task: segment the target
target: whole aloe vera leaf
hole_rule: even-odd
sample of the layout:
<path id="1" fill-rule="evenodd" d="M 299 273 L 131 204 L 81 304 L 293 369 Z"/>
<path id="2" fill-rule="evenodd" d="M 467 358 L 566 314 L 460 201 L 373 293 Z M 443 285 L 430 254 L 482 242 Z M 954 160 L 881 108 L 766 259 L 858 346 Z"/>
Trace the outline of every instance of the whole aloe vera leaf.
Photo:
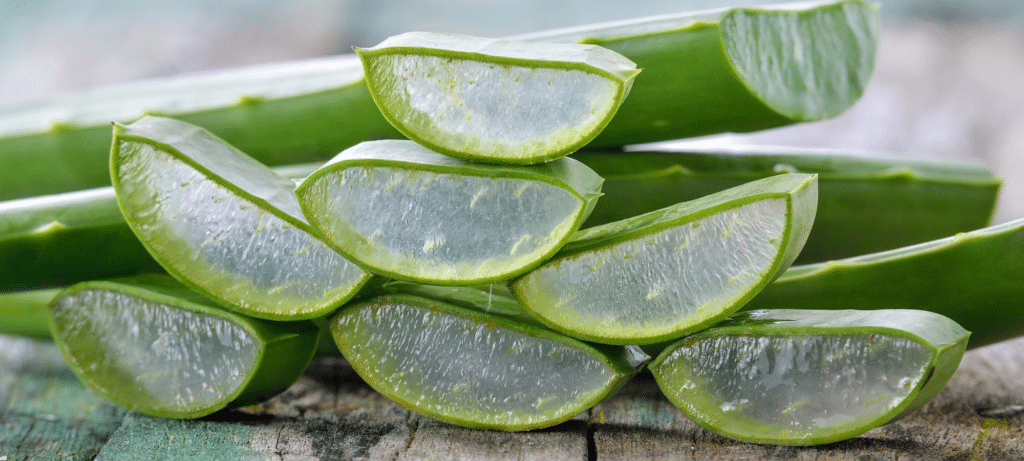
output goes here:
<path id="1" fill-rule="evenodd" d="M 29 337 L 39 339 L 50 339 L 49 318 L 46 307 L 63 289 L 49 289 L 10 293 L 0 293 L 0 334 L 5 334 Z"/>
<path id="2" fill-rule="evenodd" d="M 280 320 L 307 319 L 326 315 L 356 294 L 372 276 L 334 251 L 305 221 L 294 193 L 295 183 L 273 171 L 199 127 L 168 118 L 146 117 L 132 124 L 115 126 L 110 168 L 119 204 L 129 225 L 152 255 L 170 274 L 229 309 L 257 317 Z"/>
<path id="3" fill-rule="evenodd" d="M 667 150 L 580 152 L 573 156 L 605 178 L 602 196 L 583 228 L 620 220 L 720 191 L 747 182 L 785 172 L 811 173 L 819 176 L 818 207 L 813 229 L 796 263 L 810 263 L 877 252 L 924 242 L 988 226 L 995 207 L 1001 182 L 983 165 L 973 163 L 856 155 L 840 151 L 796 151 L 792 149 L 768 147 L 736 152 L 686 152 Z"/>
<path id="4" fill-rule="evenodd" d="M 414 411 L 447 422 L 467 427 L 514 431 L 542 428 L 563 422 L 592 406 L 624 384 L 637 369 L 627 359 L 626 348 L 588 345 L 542 328 L 518 322 L 503 315 L 520 310 L 510 298 L 492 299 L 492 305 L 481 301 L 479 288 L 415 287 L 412 294 L 403 293 L 404 282 L 390 286 L 386 294 L 349 304 L 330 320 L 331 330 L 343 354 L 362 378 L 381 394 Z"/>
<path id="5" fill-rule="evenodd" d="M 718 322 L 734 312 L 790 266 L 806 240 L 814 219 L 817 192 L 815 175 L 789 174 L 769 177 L 714 194 L 618 222 L 581 231 L 552 259 L 509 284 L 518 300 L 549 327 L 573 337 L 606 344 L 652 344 L 674 339 Z"/>
<path id="6" fill-rule="evenodd" d="M 144 81 L 100 89 L 49 102 L 17 108 L 0 114 L 0 166 L 17 174 L 6 177 L 0 189 L 0 200 L 66 192 L 110 185 L 108 165 L 111 121 L 127 123 L 146 115 L 170 116 L 204 127 L 265 164 L 282 165 L 326 159 L 343 149 L 364 140 L 399 136 L 376 108 L 363 82 L 361 64 L 356 56 L 341 57 L 257 66 Z"/>
<path id="7" fill-rule="evenodd" d="M 112 187 L 0 202 L 0 292 L 29 290 L 47 287 L 65 287 L 77 282 L 127 276 L 142 273 L 164 272 L 162 267 L 152 258 L 126 223 L 117 202 L 116 195 Z M 290 178 L 304 178 L 323 163 L 282 166 L 275 168 L 274 172 Z"/>
<path id="8" fill-rule="evenodd" d="M 148 275 L 131 278 L 76 284 L 65 291 L 50 304 L 51 326 L 54 338 L 71 368 L 87 386 L 116 404 L 147 415 L 169 418 L 197 418 L 225 408 L 252 404 L 284 390 L 299 377 L 312 357 L 317 344 L 318 330 L 312 322 L 279 322 L 255 319 L 222 310 L 166 275 Z"/>
<path id="9" fill-rule="evenodd" d="M 721 325 L 683 338 L 661 353 L 650 367 L 662 391 L 689 419 L 720 435 L 747 442 L 783 445 L 817 445 L 848 439 L 917 410 L 937 394 L 954 373 L 962 357 L 970 333 L 946 317 L 929 312 L 912 310 L 830 311 L 779 309 L 739 313 Z"/>
<path id="10" fill-rule="evenodd" d="M 296 190 L 302 209 L 312 225 L 345 256 L 375 273 L 392 278 L 437 285 L 473 285 L 507 280 L 540 264 L 558 250 L 580 226 L 600 194 L 601 178 L 579 162 L 565 158 L 535 166 L 506 166 L 475 163 L 438 154 L 411 141 L 387 140 L 362 143 L 346 150 L 304 180 Z"/>
<path id="11" fill-rule="evenodd" d="M 375 47 L 355 50 L 362 60 L 370 93 L 386 118 L 400 131 L 411 139 L 437 152 L 463 159 L 498 164 L 535 164 L 563 157 L 588 143 L 605 127 L 628 92 L 635 76 L 640 72 L 634 63 L 616 53 L 595 45 L 519 42 L 450 34 L 411 32 L 389 38 Z"/>
<path id="12" fill-rule="evenodd" d="M 934 241 L 878 253 L 823 263 L 793 267 L 766 288 L 745 307 L 751 309 L 792 308 L 799 309 L 921 309 L 941 314 L 957 322 L 972 333 L 968 347 L 976 347 L 1024 335 L 1024 219 L 1002 224 Z"/>
<path id="13" fill-rule="evenodd" d="M 597 44 L 616 52 L 635 62 L 643 71 L 616 115 L 590 146 L 613 146 L 725 132 L 749 132 L 798 122 L 831 118 L 851 106 L 861 95 L 873 70 L 879 35 L 879 20 L 876 6 L 861 0 L 807 2 L 754 8 L 735 8 L 643 18 L 513 37 L 522 40 Z"/>

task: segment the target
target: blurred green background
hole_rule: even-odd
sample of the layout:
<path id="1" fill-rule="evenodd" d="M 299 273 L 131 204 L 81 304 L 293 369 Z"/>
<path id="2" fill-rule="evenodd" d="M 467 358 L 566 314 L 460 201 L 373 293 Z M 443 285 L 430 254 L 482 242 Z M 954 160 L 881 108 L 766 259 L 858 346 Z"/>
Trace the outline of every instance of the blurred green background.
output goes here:
<path id="1" fill-rule="evenodd" d="M 474 0 L 414 0 L 401 2 L 378 0 L 228 0 L 224 1 L 168 0 L 159 2 L 116 0 L 44 1 L 0 0 L 0 111 L 16 110 L 16 106 L 101 86 L 135 79 L 350 52 L 351 46 L 372 46 L 390 35 L 414 29 L 497 36 L 604 21 L 724 6 L 748 6 L 766 3 L 747 0 L 702 0 L 629 2 L 597 0 L 512 0 L 501 2 Z M 695 141 L 700 145 L 731 146 L 775 144 L 815 148 L 839 148 L 907 156 L 974 160 L 984 163 L 1007 180 L 995 221 L 1024 217 L 1024 2 L 1017 0 L 907 0 L 882 3 L 883 35 L 875 75 L 863 98 L 848 112 L 832 120 L 743 135 L 722 135 Z"/>

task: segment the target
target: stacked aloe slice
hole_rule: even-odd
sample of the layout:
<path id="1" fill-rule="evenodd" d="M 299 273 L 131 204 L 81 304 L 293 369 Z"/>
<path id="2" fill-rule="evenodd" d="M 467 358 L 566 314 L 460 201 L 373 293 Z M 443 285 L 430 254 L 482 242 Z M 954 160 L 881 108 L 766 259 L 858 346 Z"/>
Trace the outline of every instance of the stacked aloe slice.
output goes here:
<path id="1" fill-rule="evenodd" d="M 935 395 L 952 375 L 967 345 L 969 333 L 945 316 L 893 303 L 878 311 L 827 311 L 804 297 L 805 310 L 767 309 L 736 313 L 746 306 L 781 308 L 817 283 L 801 281 L 813 269 L 787 270 L 820 226 L 851 226 L 838 205 L 875 193 L 871 186 L 889 178 L 885 161 L 844 163 L 832 169 L 797 159 L 737 160 L 739 174 L 722 181 L 706 155 L 683 166 L 632 163 L 649 157 L 628 152 L 571 154 L 587 145 L 612 145 L 729 130 L 746 131 L 836 115 L 858 98 L 873 64 L 878 22 L 873 6 L 857 0 L 771 9 L 736 9 L 627 22 L 506 40 L 418 32 L 401 35 L 357 52 L 363 67 L 357 92 L 348 85 L 357 71 L 347 65 L 344 95 L 357 125 L 369 100 L 379 108 L 362 126 L 347 126 L 341 152 L 321 167 L 276 172 L 231 144 L 261 149 L 254 139 L 239 141 L 229 121 L 201 111 L 179 117 L 209 123 L 225 136 L 176 118 L 149 116 L 114 127 L 109 166 L 116 205 L 108 189 L 83 197 L 53 199 L 42 212 L 19 202 L 0 211 L 19 223 L 0 244 L 23 249 L 35 238 L 76 246 L 97 232 L 121 236 L 128 227 L 148 256 L 128 257 L 135 265 L 103 265 L 95 274 L 153 270 L 152 260 L 167 273 L 80 283 L 65 290 L 0 296 L 0 302 L 21 306 L 48 304 L 50 330 L 75 372 L 93 389 L 126 408 L 163 417 L 190 418 L 257 401 L 287 387 L 308 363 L 320 338 L 315 319 L 324 320 L 337 347 L 368 384 L 418 413 L 468 427 L 508 430 L 536 429 L 566 421 L 603 399 L 648 365 L 668 398 L 698 424 L 735 439 L 772 444 L 820 444 L 848 438 L 906 415 Z M 983 216 L 999 182 L 970 167 L 949 166 L 934 196 L 960 187 L 974 191 Z M 653 197 L 632 182 L 661 181 L 664 171 L 701 177 L 700 194 Z M 71 225 L 67 236 L 45 221 L 80 203 L 87 205 L 103 226 Z M 609 203 L 631 203 L 633 212 L 601 207 L 603 175 L 620 184 Z M 265 89 L 276 106 L 296 110 L 309 95 Z M 260 159 L 276 158 L 293 141 L 279 138 Z M 298 120 L 312 121 L 325 104 L 311 104 Z M 851 181 L 857 187 L 821 188 L 825 182 Z M 888 277 L 914 269 L 890 263 Z M 410 139 L 372 140 L 397 131 Z M 854 272 L 849 291 L 869 277 Z M 27 278 L 14 283 L 45 285 L 45 281 Z M 59 273 L 44 255 L 40 267 Z M 380 129 L 378 118 L 396 130 Z"/>

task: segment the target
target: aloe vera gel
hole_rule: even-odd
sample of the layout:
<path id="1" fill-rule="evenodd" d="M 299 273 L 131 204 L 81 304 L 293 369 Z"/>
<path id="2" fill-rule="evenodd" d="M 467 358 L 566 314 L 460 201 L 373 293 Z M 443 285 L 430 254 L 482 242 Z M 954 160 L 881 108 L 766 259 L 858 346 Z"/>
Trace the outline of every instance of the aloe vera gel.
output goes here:
<path id="1" fill-rule="evenodd" d="M 306 319 L 325 315 L 353 296 L 371 276 L 328 246 L 305 221 L 294 194 L 295 182 L 276 173 L 201 128 L 168 118 L 148 117 L 129 125 L 115 127 L 111 166 L 115 191 L 128 224 L 153 256 L 173 276 L 229 308 L 256 317 L 272 319 Z"/>
<path id="2" fill-rule="evenodd" d="M 166 276 L 155 275 L 101 282 L 87 282 L 73 286 L 54 299 L 49 308 L 53 336 L 72 369 L 87 386 L 118 405 L 149 415 L 172 418 L 197 418 L 227 407 L 246 405 L 283 390 L 296 380 L 310 360 L 317 344 L 318 328 L 310 322 L 276 322 L 253 319 L 225 311 Z"/>
<path id="3" fill-rule="evenodd" d="M 958 367 L 970 334 L 956 323 L 941 315 L 916 310 L 828 311 L 778 309 L 740 313 L 721 324 L 682 339 L 665 349 L 650 366 L 663 393 L 689 418 L 709 430 L 737 440 L 760 443 L 792 445 L 814 445 L 843 440 L 902 417 L 921 407 L 943 387 Z"/>
<path id="4" fill-rule="evenodd" d="M 443 156 L 410 141 L 374 141 L 360 144 L 343 152 L 304 181 L 296 191 L 305 214 L 316 228 L 346 256 L 379 274 L 394 278 L 438 285 L 467 285 L 507 280 L 538 265 L 553 254 L 579 228 L 598 196 L 602 179 L 585 166 L 569 158 L 527 167 L 485 165 Z"/>
<path id="5" fill-rule="evenodd" d="M 593 405 L 623 384 L 643 358 L 630 362 L 623 347 L 597 348 L 522 321 L 526 316 L 509 296 L 490 296 L 473 287 L 450 288 L 419 286 L 403 291 L 401 283 L 390 293 L 351 304 L 330 320 L 331 330 L 342 352 L 362 378 L 382 394 L 415 411 L 448 422 L 468 427 L 507 430 L 524 430 L 550 426 L 569 419 Z"/>

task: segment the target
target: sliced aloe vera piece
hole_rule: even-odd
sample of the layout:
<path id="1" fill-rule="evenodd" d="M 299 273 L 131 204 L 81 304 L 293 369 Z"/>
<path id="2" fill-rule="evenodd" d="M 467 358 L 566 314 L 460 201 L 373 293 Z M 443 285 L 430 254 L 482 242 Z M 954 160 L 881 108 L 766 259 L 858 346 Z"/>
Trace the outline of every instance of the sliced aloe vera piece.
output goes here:
<path id="1" fill-rule="evenodd" d="M 664 394 L 689 418 L 709 430 L 731 438 L 748 442 L 788 445 L 816 445 L 847 439 L 902 417 L 920 408 L 939 392 L 958 367 L 970 334 L 950 319 L 934 313 L 913 310 L 825 311 L 778 309 L 740 313 L 723 324 L 682 339 L 665 349 L 650 367 Z"/>
<path id="2" fill-rule="evenodd" d="M 984 166 L 973 163 L 856 155 L 850 152 L 763 147 L 733 152 L 711 151 L 687 152 L 668 150 L 581 152 L 573 156 L 605 178 L 602 197 L 583 228 L 620 220 L 720 191 L 747 182 L 785 172 L 819 174 L 818 208 L 813 229 L 796 263 L 810 263 L 871 253 L 916 244 L 988 226 L 995 207 L 1001 182 Z"/>
<path id="3" fill-rule="evenodd" d="M 619 388 L 645 359 L 636 347 L 628 349 L 637 360 L 631 366 L 625 347 L 598 348 L 516 320 L 526 315 L 509 296 L 492 296 L 489 303 L 481 296 L 486 292 L 473 287 L 412 287 L 404 291 L 408 284 L 398 283 L 390 286 L 388 293 L 348 305 L 330 320 L 331 330 L 343 354 L 362 378 L 380 393 L 414 411 L 443 421 L 468 427 L 507 430 L 525 430 L 546 427 L 568 420 Z"/>
<path id="4" fill-rule="evenodd" d="M 733 313 L 791 264 L 805 241 L 814 218 L 816 202 L 816 176 L 789 174 L 766 178 L 698 199 L 625 220 L 580 231 L 553 259 L 511 283 L 512 290 L 525 307 L 551 328 L 580 339 L 609 344 L 649 344 L 670 340 L 712 324 Z"/>
<path id="5" fill-rule="evenodd" d="M 1024 219 L 1022 219 L 934 241 L 878 253 L 817 264 L 792 267 L 751 301 L 746 308 L 755 309 L 789 308 L 804 309 L 921 309 L 941 314 L 955 321 L 972 332 L 969 347 L 976 347 L 1024 335 Z"/>
<path id="6" fill-rule="evenodd" d="M 170 116 L 204 127 L 265 164 L 282 165 L 326 159 L 343 149 L 365 140 L 398 135 L 376 108 L 363 81 L 361 64 L 355 55 L 273 64 L 156 79 L 103 88 L 40 104 L 29 105 L 0 113 L 0 167 L 15 174 L 6 175 L 0 190 L 0 200 L 66 192 L 110 185 L 108 162 L 111 120 L 127 124 L 146 115 Z"/>
<path id="7" fill-rule="evenodd" d="M 80 283 L 67 289 L 50 306 L 51 326 L 55 340 L 71 368 L 87 386 L 116 404 L 147 415 L 171 418 L 197 418 L 225 408 L 251 404 L 284 390 L 299 377 L 310 360 L 317 345 L 318 328 L 310 322 L 278 322 L 254 319 L 222 310 L 166 275 L 151 275 L 108 281 Z"/>
<path id="8" fill-rule="evenodd" d="M 325 315 L 352 297 L 371 276 L 330 248 L 304 220 L 294 193 L 295 183 L 269 169 L 199 127 L 162 117 L 147 117 L 130 125 L 115 125 L 111 164 L 114 188 L 128 224 L 157 261 L 179 280 L 235 311 L 266 319 L 306 319 Z"/>
<path id="9" fill-rule="evenodd" d="M 536 266 L 556 252 L 585 219 L 598 196 L 602 180 L 587 167 L 569 158 L 527 167 L 478 164 L 438 154 L 410 141 L 370 141 L 347 149 L 307 178 L 296 191 L 303 209 L 312 224 L 348 258 L 387 277 L 438 285 L 471 285 L 507 280 Z"/>
<path id="10" fill-rule="evenodd" d="M 873 70 L 879 35 L 878 7 L 862 0 L 808 2 L 752 8 L 735 8 L 651 17 L 517 36 L 521 40 L 597 44 L 625 56 L 644 70 L 612 120 L 591 146 L 613 146 L 724 132 L 747 132 L 799 122 L 833 117 L 851 106 L 860 97 Z"/>
<path id="11" fill-rule="evenodd" d="M 562 157 L 585 145 L 604 128 L 628 93 L 633 80 L 639 72 L 635 64 L 622 56 L 596 45 L 519 42 L 441 33 L 411 32 L 389 38 L 375 47 L 355 50 L 362 60 L 370 93 L 386 118 L 403 134 L 432 150 L 462 159 L 505 164 L 534 164 Z"/>

